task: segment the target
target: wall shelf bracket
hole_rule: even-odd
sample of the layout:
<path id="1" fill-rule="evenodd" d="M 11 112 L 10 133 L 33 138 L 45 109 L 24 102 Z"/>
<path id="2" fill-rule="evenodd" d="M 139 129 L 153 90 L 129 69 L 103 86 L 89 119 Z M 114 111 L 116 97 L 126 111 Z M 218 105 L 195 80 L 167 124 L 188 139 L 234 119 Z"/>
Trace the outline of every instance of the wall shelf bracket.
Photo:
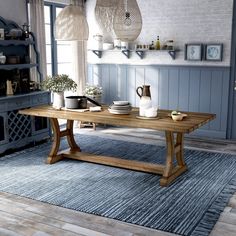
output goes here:
<path id="1" fill-rule="evenodd" d="M 122 52 L 128 59 L 130 56 L 130 50 L 125 49 L 127 50 L 122 50 Z"/>
<path id="2" fill-rule="evenodd" d="M 97 58 L 101 58 L 102 56 L 102 51 L 100 50 L 92 50 L 93 53 L 99 57 Z"/>
<path id="3" fill-rule="evenodd" d="M 140 58 L 141 59 L 143 59 L 144 55 L 144 51 L 142 50 L 137 50 L 135 51 L 136 53 Z"/>
<path id="4" fill-rule="evenodd" d="M 173 60 L 175 60 L 176 52 L 175 50 L 169 50 L 168 52 L 170 56 L 171 56 Z"/>

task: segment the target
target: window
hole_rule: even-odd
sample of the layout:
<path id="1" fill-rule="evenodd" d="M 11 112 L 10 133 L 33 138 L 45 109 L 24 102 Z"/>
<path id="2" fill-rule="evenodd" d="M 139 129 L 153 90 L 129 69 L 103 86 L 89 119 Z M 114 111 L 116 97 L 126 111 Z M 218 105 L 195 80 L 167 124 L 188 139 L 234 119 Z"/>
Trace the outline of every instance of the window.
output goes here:
<path id="1" fill-rule="evenodd" d="M 50 75 L 63 74 L 67 74 L 71 77 L 73 77 L 72 72 L 72 50 L 71 43 L 67 41 L 56 41 L 54 37 L 54 22 L 56 18 L 56 17 L 59 13 L 64 7 L 64 5 L 53 3 L 46 2 L 44 7 L 45 21 L 45 26 L 46 44 L 46 48 L 47 70 L 47 74 Z"/>

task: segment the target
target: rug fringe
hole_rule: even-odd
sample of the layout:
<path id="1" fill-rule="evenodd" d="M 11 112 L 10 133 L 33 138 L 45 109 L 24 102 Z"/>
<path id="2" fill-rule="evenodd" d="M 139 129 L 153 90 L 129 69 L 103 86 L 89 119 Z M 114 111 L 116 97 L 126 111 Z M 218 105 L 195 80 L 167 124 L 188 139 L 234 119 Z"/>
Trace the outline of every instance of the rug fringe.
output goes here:
<path id="1" fill-rule="evenodd" d="M 229 183 L 223 190 L 221 193 L 213 203 L 210 208 L 209 208 L 192 233 L 191 233 L 187 235 L 196 236 L 205 236 L 209 235 L 224 209 L 227 204 L 232 196 L 236 191 L 236 176 L 234 176 Z"/>

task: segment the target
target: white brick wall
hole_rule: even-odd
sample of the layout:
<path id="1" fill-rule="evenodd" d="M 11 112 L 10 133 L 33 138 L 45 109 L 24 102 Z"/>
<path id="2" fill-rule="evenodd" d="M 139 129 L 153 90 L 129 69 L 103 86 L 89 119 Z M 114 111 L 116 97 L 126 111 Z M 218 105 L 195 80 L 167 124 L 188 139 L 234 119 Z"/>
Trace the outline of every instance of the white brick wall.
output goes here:
<path id="1" fill-rule="evenodd" d="M 163 64 L 186 65 L 203 65 L 230 66 L 230 53 L 232 17 L 233 0 L 159 0 L 137 0 L 142 15 L 143 23 L 143 28 L 136 42 L 143 44 L 148 44 L 159 35 L 162 42 L 168 39 L 174 39 L 176 47 L 180 49 L 180 53 L 178 51 L 176 60 L 172 60 L 167 53 L 159 52 L 148 52 L 143 60 L 141 60 L 134 52 L 129 60 L 123 54 L 116 52 L 104 52 L 102 59 L 98 59 L 92 52 L 88 52 L 88 63 L 109 63 L 134 64 Z M 184 61 L 184 44 L 193 42 L 204 43 L 214 42 L 217 43 L 223 43 L 224 45 L 223 61 L 219 62 L 199 61 L 201 62 Z M 95 21 L 94 9 L 97 0 L 87 0 L 87 14 L 90 32 L 89 46 L 91 42 L 92 35 L 99 33 L 99 29 Z"/>

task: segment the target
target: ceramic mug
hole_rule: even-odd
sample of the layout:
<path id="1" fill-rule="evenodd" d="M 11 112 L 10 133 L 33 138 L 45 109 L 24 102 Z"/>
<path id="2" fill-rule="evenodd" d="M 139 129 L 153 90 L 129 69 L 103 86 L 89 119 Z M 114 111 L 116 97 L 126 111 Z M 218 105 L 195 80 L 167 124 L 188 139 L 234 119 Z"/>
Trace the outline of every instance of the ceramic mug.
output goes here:
<path id="1" fill-rule="evenodd" d="M 98 34 L 94 35 L 93 36 L 93 40 L 94 38 L 93 42 L 94 46 L 93 44 L 93 49 L 98 50 L 103 50 L 103 36 Z"/>
<path id="2" fill-rule="evenodd" d="M 121 40 L 119 39 L 114 39 L 114 48 L 119 49 L 121 49 Z"/>
<path id="3" fill-rule="evenodd" d="M 4 55 L 0 55 L 0 64 L 5 64 L 6 62 L 6 56 Z"/>

